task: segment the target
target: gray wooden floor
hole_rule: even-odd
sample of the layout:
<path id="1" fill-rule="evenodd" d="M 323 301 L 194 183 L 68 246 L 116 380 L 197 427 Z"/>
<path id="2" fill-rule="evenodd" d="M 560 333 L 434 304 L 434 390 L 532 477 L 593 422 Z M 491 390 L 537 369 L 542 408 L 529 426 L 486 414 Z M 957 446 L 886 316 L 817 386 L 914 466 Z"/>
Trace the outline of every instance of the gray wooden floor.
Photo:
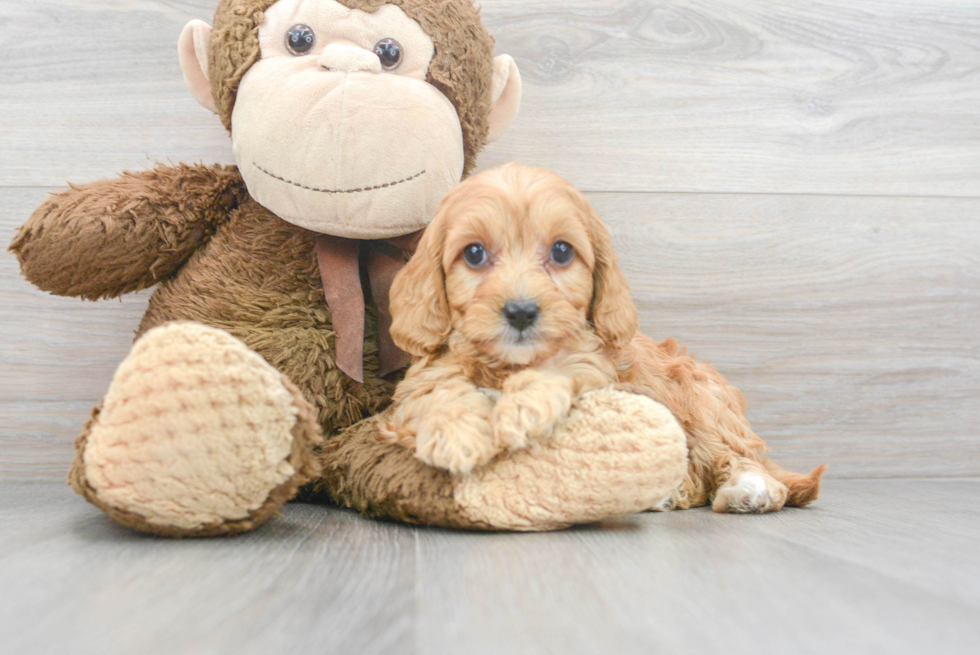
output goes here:
<path id="1" fill-rule="evenodd" d="M 368 520 L 346 510 L 295 504 L 257 533 L 234 539 L 170 541 L 140 536 L 118 527 L 63 486 L 46 483 L 2 483 L 0 491 L 0 650 L 4 653 L 154 654 L 205 653 L 707 653 L 975 653 L 980 634 L 980 512 L 976 504 L 980 480 L 833 480 L 816 506 L 761 516 L 716 515 L 707 510 L 644 515 L 591 527 L 540 535 L 481 534 L 425 529 Z"/>

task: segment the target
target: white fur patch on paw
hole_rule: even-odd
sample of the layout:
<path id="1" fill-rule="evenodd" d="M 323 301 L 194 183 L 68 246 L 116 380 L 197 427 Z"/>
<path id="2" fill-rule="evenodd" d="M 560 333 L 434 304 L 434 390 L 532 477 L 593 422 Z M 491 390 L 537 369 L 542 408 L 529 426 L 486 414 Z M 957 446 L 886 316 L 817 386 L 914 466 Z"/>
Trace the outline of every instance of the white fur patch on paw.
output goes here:
<path id="1" fill-rule="evenodd" d="M 738 475 L 734 480 L 720 487 L 717 495 L 716 502 L 720 499 L 724 501 L 725 511 L 739 513 L 761 513 L 780 509 L 786 501 L 786 489 L 779 481 L 771 480 L 771 484 L 760 474 L 749 472 Z"/>
<path id="2" fill-rule="evenodd" d="M 650 511 L 666 512 L 675 510 L 677 504 L 673 495 L 669 495 L 651 507 Z"/>

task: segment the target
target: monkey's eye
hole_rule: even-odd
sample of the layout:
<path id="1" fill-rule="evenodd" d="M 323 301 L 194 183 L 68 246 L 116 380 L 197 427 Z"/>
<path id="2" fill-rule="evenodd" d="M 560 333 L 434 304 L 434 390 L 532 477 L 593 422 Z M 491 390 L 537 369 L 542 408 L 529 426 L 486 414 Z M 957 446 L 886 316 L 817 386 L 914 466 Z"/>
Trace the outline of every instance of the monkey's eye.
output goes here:
<path id="1" fill-rule="evenodd" d="M 391 38 L 384 38 L 377 42 L 374 47 L 374 53 L 379 57 L 383 69 L 390 71 L 396 69 L 400 64 L 403 58 L 403 53 L 400 44 L 395 40 Z"/>
<path id="2" fill-rule="evenodd" d="M 563 241 L 558 241 L 553 244 L 551 252 L 551 260 L 558 265 L 566 265 L 570 263 L 574 256 L 574 251 L 571 245 Z"/>
<path id="3" fill-rule="evenodd" d="M 484 246 L 477 244 L 470 244 L 464 248 L 463 254 L 463 258 L 467 265 L 473 268 L 481 268 L 487 261 L 487 254 Z"/>
<path id="4" fill-rule="evenodd" d="M 288 51 L 295 56 L 301 56 L 309 53 L 314 47 L 316 43 L 316 35 L 312 28 L 303 24 L 297 24 L 289 28 L 286 37 L 286 46 Z"/>

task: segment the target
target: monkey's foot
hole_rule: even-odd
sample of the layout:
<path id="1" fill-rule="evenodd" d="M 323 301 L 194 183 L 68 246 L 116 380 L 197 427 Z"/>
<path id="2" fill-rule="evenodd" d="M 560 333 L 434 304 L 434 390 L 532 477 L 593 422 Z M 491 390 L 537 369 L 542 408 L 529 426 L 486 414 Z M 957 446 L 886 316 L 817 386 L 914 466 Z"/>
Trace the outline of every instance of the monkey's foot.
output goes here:
<path id="1" fill-rule="evenodd" d="M 330 441 L 323 448 L 324 472 L 318 487 L 340 502 L 374 516 L 433 525 L 494 530 L 543 531 L 619 517 L 649 509 L 671 494 L 684 480 L 687 470 L 687 447 L 683 429 L 665 406 L 643 396 L 612 389 L 604 389 L 583 395 L 549 439 L 516 451 L 506 452 L 467 475 L 455 476 L 419 462 L 408 448 L 378 440 L 379 416 L 362 422 Z"/>
<path id="2" fill-rule="evenodd" d="M 140 338 L 117 371 L 101 407 L 96 410 L 76 444 L 76 458 L 68 477 L 73 488 L 120 523 L 138 530 L 169 536 L 203 536 L 246 532 L 259 526 L 319 471 L 312 449 L 321 439 L 313 408 L 286 378 L 240 341 L 223 331 L 194 323 L 173 323 L 153 329 Z"/>
<path id="3" fill-rule="evenodd" d="M 646 397 L 612 389 L 602 389 L 584 395 L 548 441 L 508 455 L 460 480 L 455 488 L 454 497 L 468 517 L 498 529 L 519 530 L 547 530 L 627 515 L 646 510 L 668 497 L 683 482 L 687 468 L 686 438 L 682 428 L 666 407 Z"/>

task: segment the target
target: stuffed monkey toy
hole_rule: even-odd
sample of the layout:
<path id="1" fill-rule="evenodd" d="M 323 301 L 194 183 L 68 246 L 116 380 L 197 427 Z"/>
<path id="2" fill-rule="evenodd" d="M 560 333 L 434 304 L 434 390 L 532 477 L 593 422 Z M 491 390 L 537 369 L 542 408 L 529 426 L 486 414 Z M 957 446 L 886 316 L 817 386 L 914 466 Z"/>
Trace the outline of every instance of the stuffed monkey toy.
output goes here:
<path id="1" fill-rule="evenodd" d="M 68 480 L 75 490 L 122 525 L 165 536 L 229 535 L 254 530 L 302 490 L 304 497 L 324 496 L 370 515 L 423 524 L 489 529 L 545 530 L 649 509 L 675 489 L 686 473 L 684 432 L 664 407 L 646 397 L 611 389 L 587 395 L 548 444 L 508 454 L 463 478 L 425 465 L 407 449 L 378 440 L 378 421 L 408 360 L 389 338 L 388 289 L 444 195 L 473 169 L 479 151 L 508 128 L 520 105 L 522 81 L 511 57 L 498 56 L 471 0 L 220 0 L 212 27 L 195 20 L 183 30 L 178 48 L 185 79 L 194 98 L 219 116 L 231 137 L 237 166 L 164 166 L 82 186 L 54 195 L 31 216 L 10 245 L 29 281 L 54 294 L 99 300 L 156 285 L 133 348 L 117 371 L 108 392 L 79 437 Z"/>

